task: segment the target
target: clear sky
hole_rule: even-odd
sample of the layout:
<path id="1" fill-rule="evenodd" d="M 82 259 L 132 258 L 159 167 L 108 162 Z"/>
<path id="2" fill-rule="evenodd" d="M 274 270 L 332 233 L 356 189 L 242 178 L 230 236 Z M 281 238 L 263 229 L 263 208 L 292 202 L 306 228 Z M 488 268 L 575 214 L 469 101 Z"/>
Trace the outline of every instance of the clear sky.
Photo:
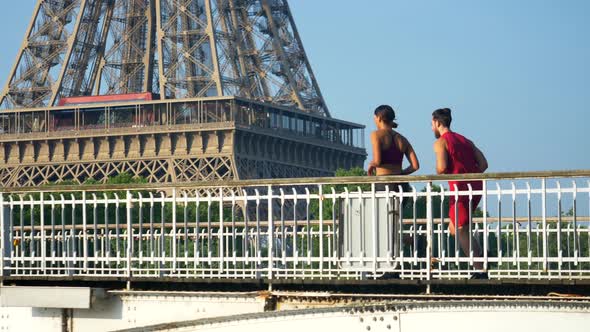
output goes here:
<path id="1" fill-rule="evenodd" d="M 373 128 L 372 112 L 378 104 L 390 104 L 397 110 L 401 132 L 412 142 L 422 164 L 421 174 L 434 173 L 433 139 L 430 129 L 430 113 L 438 107 L 451 107 L 454 113 L 453 128 L 474 140 L 486 154 L 490 163 L 490 171 L 512 171 L 578 169 L 590 169 L 590 145 L 585 134 L 590 121 L 590 1 L 584 0 L 445 0 L 370 0 L 364 1 L 342 0 L 291 0 L 290 4 L 305 47 L 327 103 L 334 117 L 368 125 L 367 136 Z M 0 81 L 4 84 L 23 37 L 36 0 L 18 0 L 0 12 L 0 39 L 4 47 L 0 57 Z"/>

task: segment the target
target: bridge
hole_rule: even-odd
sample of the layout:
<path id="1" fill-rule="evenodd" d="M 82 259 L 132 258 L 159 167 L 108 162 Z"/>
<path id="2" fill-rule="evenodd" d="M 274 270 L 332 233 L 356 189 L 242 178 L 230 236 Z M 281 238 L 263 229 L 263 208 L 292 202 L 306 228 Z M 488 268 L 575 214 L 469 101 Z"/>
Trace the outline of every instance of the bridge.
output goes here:
<path id="1" fill-rule="evenodd" d="M 541 331 L 558 326 L 566 319 L 573 332 L 589 324 L 588 286 L 590 282 L 590 170 L 570 171 L 398 177 L 349 177 L 255 180 L 147 185 L 51 186 L 32 188 L 4 188 L 0 196 L 1 272 L 2 326 L 9 330 L 54 325 L 57 330 L 118 330 L 127 328 L 158 331 L 227 330 L 241 326 L 263 330 L 289 327 L 312 328 L 342 326 L 342 330 L 425 330 L 424 319 L 444 330 L 457 327 L 455 321 L 464 310 L 474 313 L 460 318 L 466 328 L 487 322 L 496 323 L 503 315 L 511 325 L 520 324 L 528 316 Z M 470 253 L 462 254 L 457 239 L 448 232 L 448 201 L 465 195 L 471 201 L 476 194 L 483 197 L 479 207 L 470 217 Z M 483 180 L 483 190 L 448 191 L 447 180 Z M 489 280 L 470 280 L 480 262 L 488 273 Z M 484 248 L 482 258 L 474 255 L 474 240 Z M 413 190 L 401 193 L 396 186 L 407 181 Z"/>

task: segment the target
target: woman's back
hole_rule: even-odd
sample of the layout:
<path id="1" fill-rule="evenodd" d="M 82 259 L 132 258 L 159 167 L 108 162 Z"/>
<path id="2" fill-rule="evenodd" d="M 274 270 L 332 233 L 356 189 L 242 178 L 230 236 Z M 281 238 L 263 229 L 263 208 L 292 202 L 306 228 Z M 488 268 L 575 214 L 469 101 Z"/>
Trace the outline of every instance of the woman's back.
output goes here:
<path id="1" fill-rule="evenodd" d="M 401 174 L 402 164 L 406 149 L 406 141 L 403 136 L 395 131 L 386 129 L 376 131 L 379 143 L 379 147 L 381 154 L 381 164 L 377 169 L 377 175 L 397 175 Z"/>
<path id="2" fill-rule="evenodd" d="M 398 165 L 401 167 L 404 155 L 404 145 L 400 135 L 394 131 L 387 131 L 382 137 L 381 145 L 382 161 L 383 164 Z"/>

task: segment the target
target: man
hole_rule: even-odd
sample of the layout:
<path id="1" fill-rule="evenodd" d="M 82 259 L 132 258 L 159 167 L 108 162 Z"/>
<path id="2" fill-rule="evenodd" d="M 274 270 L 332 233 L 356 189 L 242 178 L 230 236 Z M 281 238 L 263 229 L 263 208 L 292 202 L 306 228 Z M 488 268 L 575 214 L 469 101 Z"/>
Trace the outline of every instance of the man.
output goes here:
<path id="1" fill-rule="evenodd" d="M 483 153 L 477 148 L 473 142 L 450 129 L 452 120 L 451 109 L 443 108 L 432 112 L 432 129 L 437 140 L 434 145 L 434 149 L 436 156 L 436 169 L 438 174 L 450 174 L 483 173 L 489 166 Z M 481 199 L 481 195 L 474 195 L 470 203 L 469 196 L 463 195 L 456 200 L 454 196 L 450 196 L 450 205 L 449 214 L 451 221 L 449 228 L 451 235 L 456 236 L 464 254 L 469 256 L 471 238 L 473 253 L 475 257 L 482 257 L 482 250 L 477 240 L 473 238 L 469 231 L 470 213 L 474 212 Z M 469 191 L 469 184 L 474 192 L 482 190 L 483 185 L 482 181 L 449 181 L 450 190 L 464 192 Z M 483 271 L 483 266 L 482 262 L 475 262 L 474 267 L 482 272 L 475 273 L 471 279 L 487 279 L 487 272 Z"/>

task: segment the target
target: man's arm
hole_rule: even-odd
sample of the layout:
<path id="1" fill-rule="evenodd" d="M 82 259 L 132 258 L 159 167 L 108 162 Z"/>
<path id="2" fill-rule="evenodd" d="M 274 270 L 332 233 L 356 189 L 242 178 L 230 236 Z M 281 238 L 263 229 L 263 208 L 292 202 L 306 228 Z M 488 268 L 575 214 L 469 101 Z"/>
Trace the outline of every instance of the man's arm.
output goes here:
<path id="1" fill-rule="evenodd" d="M 487 160 L 484 155 L 483 152 L 472 143 L 475 155 L 475 158 L 479 169 L 481 173 L 485 172 L 488 168 L 488 164 Z"/>
<path id="2" fill-rule="evenodd" d="M 447 157 L 448 159 L 446 148 L 445 141 L 441 139 L 438 139 L 434 144 L 434 150 L 436 157 L 436 168 L 437 174 L 444 174 L 447 168 L 448 161 Z"/>

